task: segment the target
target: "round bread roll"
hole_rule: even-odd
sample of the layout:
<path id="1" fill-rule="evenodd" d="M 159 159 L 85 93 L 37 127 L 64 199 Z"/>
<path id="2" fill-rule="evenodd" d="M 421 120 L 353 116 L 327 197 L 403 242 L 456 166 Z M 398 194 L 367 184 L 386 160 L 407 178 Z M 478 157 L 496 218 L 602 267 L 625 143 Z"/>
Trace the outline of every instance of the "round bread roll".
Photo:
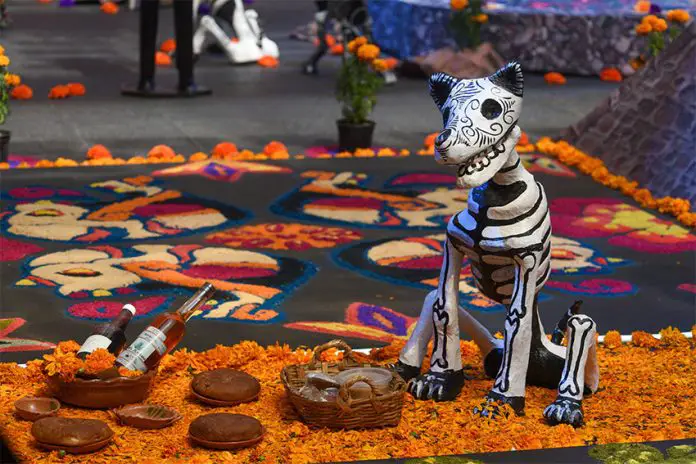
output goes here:
<path id="1" fill-rule="evenodd" d="M 237 370 L 225 368 L 201 373 L 195 376 L 191 385 L 193 390 L 198 394 L 204 397 L 222 401 L 237 402 L 241 403 L 251 401 L 258 397 L 261 388 L 258 380 L 252 376 L 243 372 Z"/>
<path id="2" fill-rule="evenodd" d="M 112 437 L 114 433 L 104 421 L 93 419 L 87 419 L 56 417 L 45 417 L 34 422 L 31 430 L 32 434 L 37 441 L 46 444 L 70 447 L 74 447 L 92 444 L 106 440 Z"/>

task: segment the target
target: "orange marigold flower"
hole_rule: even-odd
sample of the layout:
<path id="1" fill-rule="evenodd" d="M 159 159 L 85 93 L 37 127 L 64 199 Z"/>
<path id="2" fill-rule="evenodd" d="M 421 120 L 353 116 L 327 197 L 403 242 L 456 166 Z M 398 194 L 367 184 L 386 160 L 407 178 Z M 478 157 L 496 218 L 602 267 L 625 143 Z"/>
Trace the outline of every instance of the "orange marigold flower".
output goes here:
<path id="1" fill-rule="evenodd" d="M 202 152 L 198 152 L 193 154 L 189 157 L 189 162 L 194 162 L 203 161 L 208 159 L 208 155 Z"/>
<path id="2" fill-rule="evenodd" d="M 649 24 L 641 23 L 636 26 L 635 30 L 638 35 L 644 36 L 649 34 L 653 29 L 651 25 Z"/>
<path id="3" fill-rule="evenodd" d="M 331 54 L 336 55 L 340 55 L 344 54 L 345 50 L 345 48 L 342 44 L 338 43 L 340 44 L 336 44 L 331 47 Z"/>
<path id="4" fill-rule="evenodd" d="M 326 34 L 325 39 L 326 42 L 329 48 L 333 47 L 337 42 L 336 38 L 332 35 L 330 34 Z"/>
<path id="5" fill-rule="evenodd" d="M 78 163 L 74 160 L 60 157 L 55 161 L 54 165 L 57 167 L 73 167 L 78 166 Z"/>
<path id="6" fill-rule="evenodd" d="M 21 84 L 21 77 L 15 74 L 8 73 L 4 75 L 4 80 L 6 85 L 12 87 L 17 86 Z"/>
<path id="7" fill-rule="evenodd" d="M 54 163 L 52 161 L 45 159 L 43 159 L 39 161 L 33 166 L 36 168 L 50 168 L 54 167 Z"/>
<path id="8" fill-rule="evenodd" d="M 113 15 L 118 13 L 119 11 L 119 6 L 113 2 L 106 2 L 102 4 L 100 8 L 102 12 Z"/>
<path id="9" fill-rule="evenodd" d="M 162 160 L 175 158 L 176 154 L 175 151 L 170 147 L 166 145 L 157 145 L 151 149 L 148 153 L 147 157 L 150 159 Z"/>
<path id="10" fill-rule="evenodd" d="M 278 153 L 288 153 L 287 147 L 283 143 L 276 141 L 272 141 L 266 145 L 263 150 L 264 154 L 268 155 L 272 155 Z"/>
<path id="11" fill-rule="evenodd" d="M 546 74 L 545 74 L 544 78 L 547 83 L 551 85 L 561 85 L 566 84 L 566 79 L 561 73 L 555 72 L 550 72 Z"/>
<path id="12" fill-rule="evenodd" d="M 53 99 L 62 99 L 67 98 L 70 94 L 70 88 L 66 85 L 55 85 L 49 92 L 48 98 Z"/>
<path id="13" fill-rule="evenodd" d="M 618 69 L 614 68 L 606 68 L 600 72 L 600 79 L 603 81 L 615 82 L 619 82 L 623 80 L 622 76 Z"/>
<path id="14" fill-rule="evenodd" d="M 450 0 L 450 6 L 452 10 L 459 11 L 465 9 L 469 4 L 469 0 Z"/>
<path id="15" fill-rule="evenodd" d="M 659 340 L 654 337 L 650 334 L 646 332 L 642 331 L 635 331 L 632 333 L 631 340 L 632 344 L 639 347 L 653 348 L 659 345 Z"/>
<path id="16" fill-rule="evenodd" d="M 33 96 L 33 92 L 32 88 L 24 84 L 20 84 L 12 89 L 10 96 L 14 99 L 19 100 L 30 100 Z"/>
<path id="17" fill-rule="evenodd" d="M 487 14 L 485 14 L 481 13 L 472 17 L 472 21 L 481 24 L 487 23 L 489 19 Z"/>
<path id="18" fill-rule="evenodd" d="M 89 374 L 96 374 L 112 367 L 113 367 L 116 357 L 103 348 L 100 348 L 87 355 L 84 361 L 85 365 L 85 372 Z"/>
<path id="19" fill-rule="evenodd" d="M 87 159 L 94 160 L 98 159 L 113 158 L 111 153 L 104 145 L 99 144 L 91 146 L 87 153 Z"/>
<path id="20" fill-rule="evenodd" d="M 126 164 L 143 164 L 147 163 L 147 159 L 145 157 L 139 156 L 135 156 L 130 158 L 126 161 Z"/>
<path id="21" fill-rule="evenodd" d="M 427 147 L 433 147 L 435 143 L 435 140 L 439 134 L 439 132 L 435 132 L 426 136 L 424 140 L 424 146 Z"/>
<path id="22" fill-rule="evenodd" d="M 691 329 L 692 339 L 693 340 L 696 342 L 696 324 L 694 325 L 693 325 Z"/>
<path id="23" fill-rule="evenodd" d="M 265 56 L 258 60 L 257 64 L 262 67 L 271 68 L 277 68 L 279 65 L 279 61 L 278 59 L 271 56 Z"/>
<path id="24" fill-rule="evenodd" d="M 155 54 L 155 64 L 158 66 L 169 66 L 172 64 L 172 60 L 170 56 L 164 52 L 158 51 Z"/>
<path id="25" fill-rule="evenodd" d="M 678 23 L 684 23 L 688 22 L 690 18 L 690 14 L 686 10 L 680 9 L 671 10 L 666 13 L 666 18 L 670 21 Z"/>
<path id="26" fill-rule="evenodd" d="M 69 94 L 72 96 L 84 96 L 86 93 L 86 89 L 84 85 L 80 83 L 68 83 L 67 86 L 69 90 Z"/>
<path id="27" fill-rule="evenodd" d="M 379 47 L 373 44 L 365 44 L 358 49 L 357 54 L 358 58 L 362 61 L 370 62 L 377 58 L 380 54 L 380 50 Z"/>
<path id="28" fill-rule="evenodd" d="M 384 72 L 388 70 L 388 67 L 386 61 L 382 59 L 374 59 L 371 64 L 373 68 L 376 72 Z"/>
<path id="29" fill-rule="evenodd" d="M 668 27 L 668 26 L 667 22 L 663 19 L 660 18 L 657 22 L 657 23 L 653 25 L 654 30 L 657 32 L 663 32 L 667 31 Z"/>
<path id="30" fill-rule="evenodd" d="M 212 157 L 216 159 L 225 159 L 230 158 L 239 153 L 237 147 L 234 143 L 228 142 L 221 142 L 214 147 L 212 151 Z"/>
<path id="31" fill-rule="evenodd" d="M 618 331 L 610 331 L 606 333 L 604 340 L 604 345 L 606 348 L 613 349 L 620 347 L 622 345 L 621 336 Z"/>
<path id="32" fill-rule="evenodd" d="M 164 53 L 169 54 L 173 53 L 176 49 L 176 41 L 171 38 L 166 40 L 162 43 L 160 47 L 160 51 Z"/>
<path id="33" fill-rule="evenodd" d="M 0 58 L 0 66 L 5 66 L 3 67 L 9 66 L 10 62 L 10 60 L 7 56 L 1 55 Z"/>
<path id="34" fill-rule="evenodd" d="M 384 60 L 387 66 L 387 70 L 392 70 L 396 68 L 399 64 L 399 60 L 393 57 L 389 57 Z"/>
<path id="35" fill-rule="evenodd" d="M 679 347 L 688 346 L 689 344 L 688 340 L 685 336 L 678 328 L 669 327 L 664 329 L 659 332 L 661 339 L 662 345 L 669 347 Z"/>
<path id="36" fill-rule="evenodd" d="M 142 375 L 142 373 L 138 371 L 136 371 L 130 370 L 124 367 L 119 367 L 118 370 L 120 376 L 125 377 L 137 377 L 141 375 Z"/>
<path id="37" fill-rule="evenodd" d="M 653 27 L 659 22 L 660 18 L 653 14 L 651 14 L 644 17 L 643 18 L 641 22 L 643 24 L 647 24 Z"/>
<path id="38" fill-rule="evenodd" d="M 76 342 L 77 341 L 72 340 L 63 341 L 58 343 L 54 351 L 60 351 L 64 353 L 76 353 L 79 349 L 81 345 Z"/>
<path id="39" fill-rule="evenodd" d="M 528 135 L 526 132 L 522 132 L 521 136 L 518 142 L 519 145 L 527 145 L 530 143 Z"/>
<path id="40" fill-rule="evenodd" d="M 348 51 L 353 54 L 356 54 L 359 48 L 368 43 L 368 42 L 367 38 L 366 38 L 362 36 L 356 38 L 349 42 L 348 47 Z"/>
<path id="41" fill-rule="evenodd" d="M 640 13 L 647 13 L 650 11 L 650 7 L 651 5 L 650 1 L 644 0 L 639 0 L 634 6 L 634 11 Z"/>

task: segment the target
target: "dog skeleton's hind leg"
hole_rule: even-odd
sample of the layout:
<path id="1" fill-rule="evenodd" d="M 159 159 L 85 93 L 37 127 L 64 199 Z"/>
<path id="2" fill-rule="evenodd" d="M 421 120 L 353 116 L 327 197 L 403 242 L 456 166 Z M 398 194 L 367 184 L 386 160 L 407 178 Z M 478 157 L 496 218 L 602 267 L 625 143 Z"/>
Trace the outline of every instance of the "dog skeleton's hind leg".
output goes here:
<path id="1" fill-rule="evenodd" d="M 563 423 L 569 424 L 575 427 L 581 426 L 583 422 L 582 400 L 586 386 L 592 392 L 597 390 L 599 379 L 599 373 L 596 355 L 596 325 L 592 319 L 584 315 L 574 315 L 568 320 L 566 361 L 558 389 L 558 395 L 555 401 L 544 410 L 544 416 L 551 425 Z"/>

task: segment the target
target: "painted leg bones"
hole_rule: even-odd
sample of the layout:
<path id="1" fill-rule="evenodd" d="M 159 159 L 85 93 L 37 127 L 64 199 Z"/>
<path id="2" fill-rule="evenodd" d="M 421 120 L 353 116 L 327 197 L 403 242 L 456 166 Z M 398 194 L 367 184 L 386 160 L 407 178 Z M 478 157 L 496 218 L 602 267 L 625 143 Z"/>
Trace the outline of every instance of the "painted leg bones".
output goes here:
<path id="1" fill-rule="evenodd" d="M 485 417 L 495 417 L 500 411 L 499 404 L 509 404 L 517 414 L 524 414 L 526 383 L 558 389 L 558 397 L 543 413 L 550 424 L 567 423 L 578 427 L 582 422 L 581 402 L 585 388 L 596 392 L 599 378 L 596 359 L 595 324 L 589 317 L 575 314 L 575 305 L 559 323 L 567 333 L 567 348 L 551 342 L 545 335 L 538 313 L 537 296 L 549 276 L 551 256 L 551 223 L 544 189 L 524 167 L 515 149 L 522 132 L 517 125 L 522 106 L 523 78 L 520 65 L 512 62 L 488 78 L 462 81 L 441 72 L 430 77 L 431 95 L 443 115 L 444 129 L 436 139 L 436 161 L 457 168 L 457 185 L 469 190 L 467 210 L 454 214 L 448 225 L 443 264 L 437 290 L 426 297 L 418 323 L 394 367 L 409 384 L 409 390 L 417 399 L 453 400 L 461 390 L 465 380 L 459 346 L 460 330 L 474 339 L 483 354 L 485 371 L 496 379 L 483 404 L 473 412 Z M 506 306 L 503 343 L 497 340 L 464 309 L 458 307 L 459 277 L 464 256 L 470 260 L 477 287 L 486 296 Z M 432 340 L 431 368 L 421 376 L 420 370 L 428 344 Z"/>

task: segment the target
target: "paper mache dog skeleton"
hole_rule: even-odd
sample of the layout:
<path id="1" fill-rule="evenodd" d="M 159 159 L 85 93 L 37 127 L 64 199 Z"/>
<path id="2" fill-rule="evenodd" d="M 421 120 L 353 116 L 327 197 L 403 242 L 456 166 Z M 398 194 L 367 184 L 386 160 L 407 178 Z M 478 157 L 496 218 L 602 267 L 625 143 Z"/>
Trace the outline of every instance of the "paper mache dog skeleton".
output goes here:
<path id="1" fill-rule="evenodd" d="M 523 76 L 521 66 L 513 61 L 488 78 L 461 80 L 442 73 L 430 77 L 431 96 L 442 113 L 444 129 L 437 137 L 435 159 L 442 164 L 457 167 L 457 185 L 469 189 L 468 209 L 453 216 L 448 223 L 443 263 L 437 289 L 426 296 L 418 323 L 394 367 L 409 384 L 409 391 L 417 399 L 452 400 L 460 393 L 465 381 L 460 352 L 460 330 L 469 335 L 481 349 L 486 374 L 495 378 L 493 387 L 480 406 L 473 410 L 476 415 L 495 418 L 500 412 L 499 404 L 509 404 L 518 415 L 524 414 L 526 384 L 558 389 L 557 399 L 543 411 L 549 424 L 566 423 L 579 427 L 583 422 L 582 400 L 584 393 L 597 391 L 599 374 L 596 358 L 595 322 L 587 316 L 575 314 L 578 304 L 565 314 L 558 326 L 566 334 L 567 346 L 561 346 L 559 336 L 552 342 L 546 337 L 538 312 L 537 295 L 549 277 L 551 224 L 544 189 L 524 167 L 515 148 L 522 133 L 518 125 L 523 99 Z M 458 304 L 460 271 L 465 257 L 469 259 L 478 289 L 486 296 L 506 306 L 504 340 L 498 340 Z M 421 367 L 431 338 L 433 343 L 429 370 L 421 375 Z"/>

